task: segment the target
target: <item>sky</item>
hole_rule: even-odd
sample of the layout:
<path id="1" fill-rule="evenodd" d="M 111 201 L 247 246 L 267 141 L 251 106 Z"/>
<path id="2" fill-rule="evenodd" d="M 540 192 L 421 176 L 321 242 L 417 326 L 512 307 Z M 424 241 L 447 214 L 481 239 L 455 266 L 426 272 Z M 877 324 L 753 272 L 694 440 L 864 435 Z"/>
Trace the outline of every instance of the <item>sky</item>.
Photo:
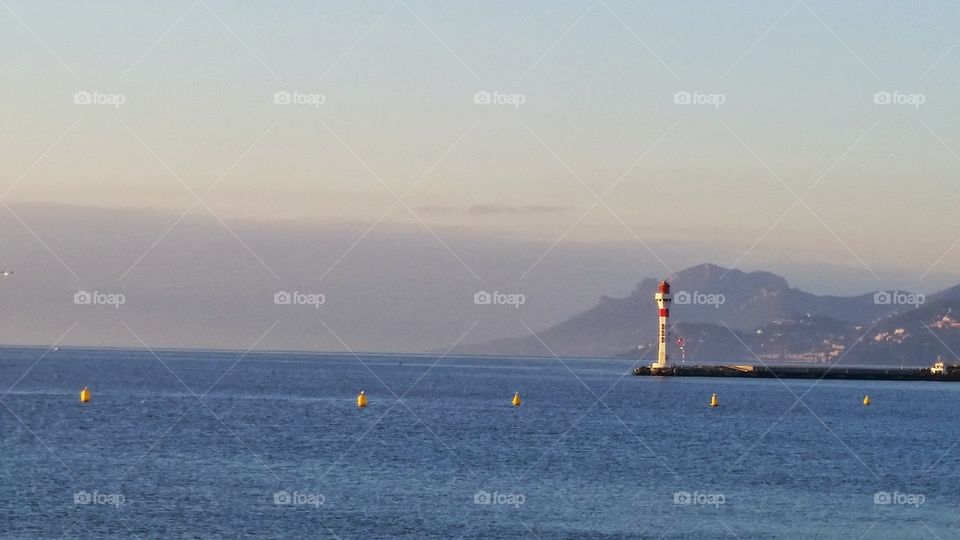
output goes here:
<path id="1" fill-rule="evenodd" d="M 9 327 L 0 334 L 3 343 L 51 343 L 76 321 L 64 343 L 246 348 L 274 321 L 280 321 L 260 343 L 273 347 L 417 351 L 454 342 L 476 321 L 465 341 L 513 335 L 547 326 L 590 306 L 602 294 L 623 296 L 645 276 L 663 276 L 700 262 L 781 273 L 793 284 L 816 293 L 851 294 L 892 287 L 928 292 L 960 282 L 957 219 L 959 152 L 960 5 L 950 2 L 542 2 L 452 2 L 406 0 L 284 3 L 195 1 L 84 3 L 4 0 L 0 5 L 0 139 L 1 265 L 16 272 L 1 284 Z M 240 301 L 283 288 L 321 292 L 330 300 L 319 319 Z M 517 291 L 531 297 L 520 318 L 477 312 L 463 299 L 479 289 Z M 115 311 L 75 310 L 72 292 L 93 290 L 126 292 L 131 301 Z"/>

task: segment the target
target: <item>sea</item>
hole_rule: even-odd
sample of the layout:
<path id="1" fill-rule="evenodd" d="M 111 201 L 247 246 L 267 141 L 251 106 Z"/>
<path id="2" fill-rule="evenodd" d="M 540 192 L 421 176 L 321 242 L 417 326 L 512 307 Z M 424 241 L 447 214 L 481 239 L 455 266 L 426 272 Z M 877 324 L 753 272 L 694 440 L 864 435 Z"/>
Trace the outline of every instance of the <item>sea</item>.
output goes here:
<path id="1" fill-rule="evenodd" d="M 706 538 L 960 538 L 960 383 L 834 381 L 632 377 L 630 360 L 520 358 L 76 348 L 0 348 L 0 538 L 529 538 L 533 539 Z M 92 400 L 81 404 L 78 393 L 88 386 Z M 369 406 L 359 409 L 355 398 L 363 390 Z M 710 407 L 711 394 L 717 394 L 719 407 Z M 522 405 L 510 404 L 516 392 Z"/>

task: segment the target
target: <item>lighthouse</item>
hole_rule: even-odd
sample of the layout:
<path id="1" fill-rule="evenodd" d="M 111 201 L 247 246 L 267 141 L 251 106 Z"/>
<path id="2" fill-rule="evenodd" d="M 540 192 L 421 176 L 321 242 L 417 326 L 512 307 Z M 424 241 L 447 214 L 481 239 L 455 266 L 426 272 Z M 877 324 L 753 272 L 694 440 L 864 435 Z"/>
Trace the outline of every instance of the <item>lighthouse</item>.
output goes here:
<path id="1" fill-rule="evenodd" d="M 657 369 L 666 368 L 668 356 L 667 351 L 667 347 L 669 339 L 668 332 L 669 305 L 672 299 L 670 292 L 670 284 L 666 281 L 662 281 L 659 285 L 655 298 L 659 311 L 658 357 L 656 362 L 651 365 L 651 369 Z"/>

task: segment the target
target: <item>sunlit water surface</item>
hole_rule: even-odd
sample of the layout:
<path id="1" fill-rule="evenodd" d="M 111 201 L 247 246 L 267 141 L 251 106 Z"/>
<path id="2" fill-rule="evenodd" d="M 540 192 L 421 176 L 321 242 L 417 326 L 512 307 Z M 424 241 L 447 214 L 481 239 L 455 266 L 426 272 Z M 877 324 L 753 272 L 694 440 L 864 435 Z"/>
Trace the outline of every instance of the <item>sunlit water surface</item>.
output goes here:
<path id="1" fill-rule="evenodd" d="M 629 376 L 629 361 L 426 357 L 224 353 L 199 351 L 59 350 L 1 349 L 0 358 L 0 414 L 0 535 L 15 538 L 293 537 L 366 538 L 959 538 L 960 384 L 679 378 L 662 380 Z M 367 409 L 357 409 L 354 398 L 361 388 L 371 397 Z M 84 385 L 92 389 L 92 402 L 80 405 L 77 394 Z M 518 409 L 509 404 L 516 390 L 524 401 Z M 709 408 L 710 394 L 718 393 L 720 407 Z M 860 404 L 865 393 L 874 401 L 868 408 Z"/>

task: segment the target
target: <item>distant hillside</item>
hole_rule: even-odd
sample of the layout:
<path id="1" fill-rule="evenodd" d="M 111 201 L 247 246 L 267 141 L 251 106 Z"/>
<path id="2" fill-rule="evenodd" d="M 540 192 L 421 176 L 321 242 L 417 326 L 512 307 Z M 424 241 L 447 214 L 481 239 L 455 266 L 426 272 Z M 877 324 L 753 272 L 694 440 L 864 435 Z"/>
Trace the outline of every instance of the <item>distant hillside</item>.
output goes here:
<path id="1" fill-rule="evenodd" d="M 960 285 L 932 295 L 920 307 L 903 303 L 905 293 L 890 293 L 876 298 L 874 293 L 851 297 L 819 296 L 790 287 L 784 278 L 768 272 L 746 272 L 705 264 L 683 270 L 668 278 L 675 298 L 671 311 L 672 335 L 685 337 L 687 361 L 756 361 L 755 354 L 765 361 L 832 361 L 843 357 L 843 363 L 872 364 L 928 364 L 939 355 L 954 358 L 947 348 L 960 350 L 960 328 L 941 321 L 960 313 Z M 627 298 L 602 297 L 596 306 L 536 335 L 457 347 L 454 352 L 468 354 L 515 355 L 551 355 L 593 357 L 638 356 L 654 345 L 657 313 L 652 298 L 659 279 L 644 279 Z M 682 353 L 672 344 L 671 357 L 679 361 Z M 864 343 L 850 349 L 861 335 Z"/>

